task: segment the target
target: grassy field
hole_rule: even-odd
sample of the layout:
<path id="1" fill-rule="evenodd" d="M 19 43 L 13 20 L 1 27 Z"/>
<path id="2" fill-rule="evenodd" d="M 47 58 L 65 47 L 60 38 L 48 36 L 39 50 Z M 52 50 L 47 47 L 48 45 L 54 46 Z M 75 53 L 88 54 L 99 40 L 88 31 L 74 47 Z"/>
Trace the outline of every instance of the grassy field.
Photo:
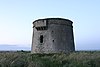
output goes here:
<path id="1" fill-rule="evenodd" d="M 1 51 L 0 54 L 0 67 L 100 67 L 100 51 L 78 51 L 66 54 L 62 53 L 58 54 L 30 54 L 30 52 L 25 51 L 9 52 L 6 51 L 6 52 Z"/>

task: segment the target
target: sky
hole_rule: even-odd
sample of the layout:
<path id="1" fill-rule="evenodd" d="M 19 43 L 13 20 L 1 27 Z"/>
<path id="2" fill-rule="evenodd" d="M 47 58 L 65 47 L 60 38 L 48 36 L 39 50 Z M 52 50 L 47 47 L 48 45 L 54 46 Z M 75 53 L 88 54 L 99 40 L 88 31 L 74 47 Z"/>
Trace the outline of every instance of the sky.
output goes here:
<path id="1" fill-rule="evenodd" d="M 75 44 L 75 49 L 78 50 L 100 50 L 100 0 L 0 0 L 0 45 L 6 44 L 7 45 L 13 45 L 31 47 L 32 39 L 32 22 L 35 20 L 45 18 L 60 18 L 71 19 L 69 20 L 73 21 L 74 38 Z"/>

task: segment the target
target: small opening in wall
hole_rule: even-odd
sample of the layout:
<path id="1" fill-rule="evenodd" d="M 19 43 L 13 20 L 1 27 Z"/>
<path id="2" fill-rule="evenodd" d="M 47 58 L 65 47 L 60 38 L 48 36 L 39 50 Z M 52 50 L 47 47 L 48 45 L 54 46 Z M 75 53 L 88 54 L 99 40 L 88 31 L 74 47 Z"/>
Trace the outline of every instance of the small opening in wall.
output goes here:
<path id="1" fill-rule="evenodd" d="M 43 43 L 43 35 L 40 35 L 40 43 Z"/>
<path id="2" fill-rule="evenodd" d="M 47 30 L 47 27 L 36 27 L 36 28 L 38 31 L 43 30 Z"/>
<path id="3" fill-rule="evenodd" d="M 43 27 L 41 27 L 41 30 L 43 30 Z"/>
<path id="4" fill-rule="evenodd" d="M 55 41 L 53 40 L 52 40 L 53 42 Z"/>

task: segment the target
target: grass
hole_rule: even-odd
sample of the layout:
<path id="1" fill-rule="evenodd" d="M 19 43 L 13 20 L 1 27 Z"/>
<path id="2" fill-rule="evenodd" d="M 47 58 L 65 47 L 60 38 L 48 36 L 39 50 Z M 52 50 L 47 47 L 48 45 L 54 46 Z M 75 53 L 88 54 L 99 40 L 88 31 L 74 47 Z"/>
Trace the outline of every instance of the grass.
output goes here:
<path id="1" fill-rule="evenodd" d="M 0 52 L 0 67 L 100 67 L 100 51 L 78 51 L 67 54 L 62 53 L 60 54 L 30 54 L 29 50 L 28 52 L 26 51 L 18 51 L 16 52 Z"/>

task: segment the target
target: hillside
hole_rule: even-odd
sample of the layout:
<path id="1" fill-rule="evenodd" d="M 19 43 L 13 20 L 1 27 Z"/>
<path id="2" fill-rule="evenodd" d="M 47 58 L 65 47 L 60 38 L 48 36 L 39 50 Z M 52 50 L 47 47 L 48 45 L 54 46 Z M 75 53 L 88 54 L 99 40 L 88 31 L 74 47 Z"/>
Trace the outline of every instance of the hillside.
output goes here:
<path id="1" fill-rule="evenodd" d="M 11 52 L 5 52 L 1 51 L 0 54 L 0 67 L 100 67 L 100 51 L 79 51 L 66 54 L 63 53 L 59 54 L 30 54 L 30 52 L 23 51 Z"/>

